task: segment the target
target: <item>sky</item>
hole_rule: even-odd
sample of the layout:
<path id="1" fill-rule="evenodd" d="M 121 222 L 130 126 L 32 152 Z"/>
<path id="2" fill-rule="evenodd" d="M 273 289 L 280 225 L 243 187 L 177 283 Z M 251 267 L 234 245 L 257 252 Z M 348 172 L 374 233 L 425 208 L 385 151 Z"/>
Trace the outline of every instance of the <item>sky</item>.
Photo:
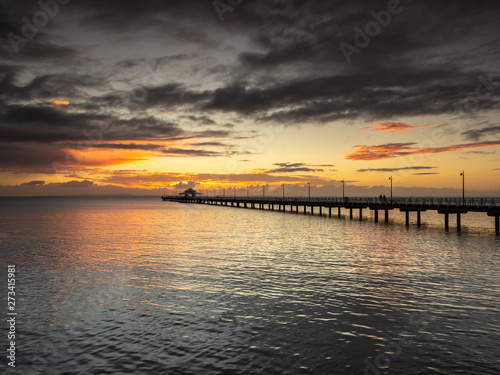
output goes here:
<path id="1" fill-rule="evenodd" d="M 208 195 L 273 195 L 306 196 L 311 188 L 311 196 L 342 196 L 343 180 L 347 196 L 376 196 L 389 193 L 391 176 L 395 196 L 461 196 L 463 184 L 468 196 L 500 196 L 500 5 L 497 1 L 339 0 L 246 1 L 242 0 L 97 1 L 57 0 L 25 1 L 7 0 L 0 2 L 0 196 L 136 194 L 143 195 L 177 194 L 190 186 Z"/>

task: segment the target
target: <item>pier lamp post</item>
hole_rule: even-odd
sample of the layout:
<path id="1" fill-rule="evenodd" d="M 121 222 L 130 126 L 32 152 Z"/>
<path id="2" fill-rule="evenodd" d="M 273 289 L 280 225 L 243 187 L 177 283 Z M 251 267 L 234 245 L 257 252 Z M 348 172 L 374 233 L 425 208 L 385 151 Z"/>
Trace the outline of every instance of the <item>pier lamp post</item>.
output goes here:
<path id="1" fill-rule="evenodd" d="M 246 187 L 247 193 L 247 199 L 249 196 L 249 187 L 248 186 Z"/>
<path id="2" fill-rule="evenodd" d="M 393 180 L 392 175 L 391 177 L 389 177 L 390 182 L 391 180 L 391 203 L 393 198 L 392 188 Z"/>
<path id="3" fill-rule="evenodd" d="M 233 196 L 235 199 L 236 196 L 236 192 L 235 194 L 236 189 L 237 188 L 233 187 Z"/>
<path id="4" fill-rule="evenodd" d="M 263 198 L 265 198 L 265 185 L 262 186 L 263 194 Z"/>
<path id="5" fill-rule="evenodd" d="M 285 184 L 282 184 L 283 190 L 283 199 L 285 199 Z"/>
<path id="6" fill-rule="evenodd" d="M 345 199 L 345 181 L 344 179 L 341 181 L 343 186 L 342 191 L 342 199 L 343 197 L 342 201 L 346 200 Z"/>
<path id="7" fill-rule="evenodd" d="M 459 174 L 462 176 L 462 203 L 465 204 L 465 188 L 464 190 L 465 184 L 464 182 L 465 174 L 463 170 L 462 173 Z"/>
<path id="8" fill-rule="evenodd" d="M 309 188 L 308 192 L 309 191 L 308 197 L 309 195 L 309 201 L 311 198 L 310 190 L 311 192 L 310 188 L 311 190 L 310 182 L 306 183 L 308 184 L 308 190 Z"/>
<path id="9" fill-rule="evenodd" d="M 225 199 L 225 188 L 223 188 L 223 196 Z"/>

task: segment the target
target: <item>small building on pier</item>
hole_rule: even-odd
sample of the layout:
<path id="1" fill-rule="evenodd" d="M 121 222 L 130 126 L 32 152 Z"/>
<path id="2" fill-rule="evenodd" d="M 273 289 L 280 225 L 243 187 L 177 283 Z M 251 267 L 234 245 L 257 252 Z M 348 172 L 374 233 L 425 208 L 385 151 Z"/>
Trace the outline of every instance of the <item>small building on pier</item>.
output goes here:
<path id="1" fill-rule="evenodd" d="M 202 193 L 198 192 L 195 190 L 191 188 L 188 189 L 181 193 L 178 194 L 187 198 L 192 198 L 197 196 L 198 195 L 202 195 Z"/>

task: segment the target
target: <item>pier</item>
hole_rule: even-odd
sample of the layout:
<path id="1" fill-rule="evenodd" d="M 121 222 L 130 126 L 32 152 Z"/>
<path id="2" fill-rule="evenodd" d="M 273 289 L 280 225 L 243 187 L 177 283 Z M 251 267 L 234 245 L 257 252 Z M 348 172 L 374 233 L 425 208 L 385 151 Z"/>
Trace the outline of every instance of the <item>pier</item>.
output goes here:
<path id="1" fill-rule="evenodd" d="M 349 219 L 353 220 L 353 210 L 359 210 L 359 220 L 363 219 L 363 210 L 369 210 L 374 212 L 374 221 L 379 222 L 379 211 L 384 213 L 384 222 L 388 224 L 390 211 L 397 209 L 405 214 L 405 225 L 410 226 L 410 213 L 416 213 L 417 227 L 421 227 L 421 218 L 422 212 L 431 211 L 436 211 L 444 216 L 444 227 L 448 232 L 450 215 L 456 215 L 456 225 L 457 231 L 461 231 L 461 215 L 471 212 L 483 212 L 495 219 L 495 234 L 500 236 L 500 198 L 473 198 L 464 200 L 460 198 L 395 198 L 391 200 L 381 201 L 377 198 L 353 198 L 315 197 L 311 198 L 303 197 L 291 197 L 287 198 L 273 197 L 214 197 L 192 196 L 173 196 L 165 195 L 161 197 L 164 201 L 172 201 L 184 203 L 216 205 L 247 208 L 253 209 L 287 211 L 298 214 L 300 212 L 307 213 L 307 207 L 312 215 L 317 210 L 321 216 L 324 209 L 328 211 L 328 216 L 332 218 L 332 210 L 337 208 L 337 216 L 341 217 L 342 210 L 349 210 Z"/>

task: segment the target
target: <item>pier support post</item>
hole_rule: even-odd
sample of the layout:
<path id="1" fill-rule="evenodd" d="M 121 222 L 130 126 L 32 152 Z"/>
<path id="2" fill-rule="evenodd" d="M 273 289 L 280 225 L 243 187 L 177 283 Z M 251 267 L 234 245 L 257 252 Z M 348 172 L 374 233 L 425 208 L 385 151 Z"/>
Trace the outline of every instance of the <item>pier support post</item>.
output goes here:
<path id="1" fill-rule="evenodd" d="M 359 208 L 359 220 L 362 221 L 362 208 Z"/>
<path id="2" fill-rule="evenodd" d="M 306 205 L 304 205 L 304 214 L 306 214 Z"/>
<path id="3" fill-rule="evenodd" d="M 406 214 L 405 217 L 405 225 L 408 226 L 409 226 L 409 211 L 406 211 L 405 214 Z"/>
<path id="4" fill-rule="evenodd" d="M 311 215 L 314 215 L 314 206 L 311 206 Z"/>
<path id="5" fill-rule="evenodd" d="M 457 231 L 459 231 L 460 233 L 461 229 L 461 214 L 459 213 L 457 213 Z"/>
<path id="6" fill-rule="evenodd" d="M 350 220 L 354 219 L 353 218 L 353 210 L 354 209 L 350 208 Z"/>
<path id="7" fill-rule="evenodd" d="M 449 229 L 449 214 L 447 213 L 445 213 L 445 230 L 448 231 Z"/>
<path id="8" fill-rule="evenodd" d="M 490 216 L 494 216 L 495 218 L 495 235 L 498 236 L 500 235 L 500 212 L 496 211 L 492 211 L 494 212 L 488 212 L 487 215 Z"/>
<path id="9" fill-rule="evenodd" d="M 329 207 L 329 216 L 331 219 L 332 215 L 332 207 Z"/>
<path id="10" fill-rule="evenodd" d="M 387 209 L 385 209 L 385 223 L 388 223 L 389 221 L 389 210 Z"/>
<path id="11" fill-rule="evenodd" d="M 319 213 L 321 217 L 322 214 L 322 206 L 319 206 Z"/>
<path id="12" fill-rule="evenodd" d="M 341 208 L 339 205 L 338 210 L 338 218 L 341 218 Z"/>
<path id="13" fill-rule="evenodd" d="M 375 209 L 374 212 L 374 220 L 376 224 L 378 221 L 378 210 Z"/>
<path id="14" fill-rule="evenodd" d="M 421 225 L 421 211 L 417 211 L 417 227 L 420 227 Z"/>

